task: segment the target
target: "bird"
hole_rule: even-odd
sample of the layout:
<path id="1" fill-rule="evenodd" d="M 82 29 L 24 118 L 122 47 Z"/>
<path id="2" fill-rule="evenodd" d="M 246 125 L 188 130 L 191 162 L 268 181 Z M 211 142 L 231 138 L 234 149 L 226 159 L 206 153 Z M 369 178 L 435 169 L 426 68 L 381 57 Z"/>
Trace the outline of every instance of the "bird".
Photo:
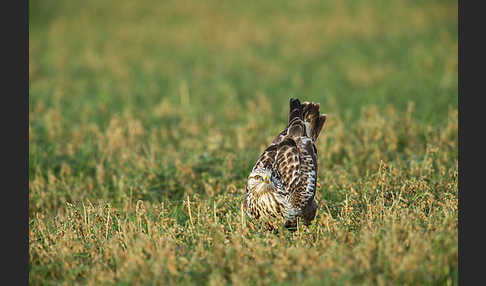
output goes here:
<path id="1" fill-rule="evenodd" d="M 285 229 L 296 230 L 298 217 L 303 221 L 304 225 L 309 226 L 316 215 L 318 204 L 315 199 L 318 171 L 318 159 L 315 144 L 327 118 L 327 114 L 320 114 L 320 104 L 306 101 L 302 103 L 297 98 L 290 98 L 288 121 L 286 128 L 282 131 L 277 136 L 258 158 L 247 179 L 246 192 L 243 206 L 246 213 L 251 219 L 264 220 L 270 229 L 277 229 L 279 222 L 284 223 Z"/>

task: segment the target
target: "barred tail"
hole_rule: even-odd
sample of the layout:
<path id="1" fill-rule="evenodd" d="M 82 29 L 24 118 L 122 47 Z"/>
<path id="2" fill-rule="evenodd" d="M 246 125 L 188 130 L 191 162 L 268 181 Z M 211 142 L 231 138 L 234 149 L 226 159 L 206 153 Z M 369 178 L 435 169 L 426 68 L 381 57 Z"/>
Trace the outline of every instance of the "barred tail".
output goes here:
<path id="1" fill-rule="evenodd" d="M 320 114 L 319 111 L 320 104 L 316 103 L 305 102 L 301 104 L 303 111 L 302 113 L 303 119 L 306 124 L 308 130 L 307 131 L 308 135 L 312 138 L 315 143 L 320 133 L 327 116 L 326 114 Z"/>

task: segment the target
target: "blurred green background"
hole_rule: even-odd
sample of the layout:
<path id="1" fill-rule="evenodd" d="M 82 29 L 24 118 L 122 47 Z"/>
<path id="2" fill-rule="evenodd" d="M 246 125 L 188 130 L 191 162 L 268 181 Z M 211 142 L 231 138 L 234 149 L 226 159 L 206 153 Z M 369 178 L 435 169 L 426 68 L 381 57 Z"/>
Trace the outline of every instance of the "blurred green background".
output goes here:
<path id="1" fill-rule="evenodd" d="M 128 109 L 144 120 L 150 120 L 152 109 L 164 100 L 179 106 L 188 100 L 188 115 L 202 118 L 208 113 L 218 116 L 228 109 L 243 113 L 246 100 L 261 94 L 271 102 L 273 111 L 283 114 L 290 96 L 320 102 L 325 112 L 347 114 L 352 121 L 364 105 L 375 104 L 382 107 L 389 105 L 403 112 L 410 101 L 415 103 L 416 115 L 426 122 L 440 122 L 450 106 L 457 109 L 457 1 L 170 1 L 30 1 L 30 30 L 29 63 L 31 112 L 41 101 L 45 106 L 62 105 L 63 115 L 73 122 L 85 120 L 105 125 L 112 114 Z"/>

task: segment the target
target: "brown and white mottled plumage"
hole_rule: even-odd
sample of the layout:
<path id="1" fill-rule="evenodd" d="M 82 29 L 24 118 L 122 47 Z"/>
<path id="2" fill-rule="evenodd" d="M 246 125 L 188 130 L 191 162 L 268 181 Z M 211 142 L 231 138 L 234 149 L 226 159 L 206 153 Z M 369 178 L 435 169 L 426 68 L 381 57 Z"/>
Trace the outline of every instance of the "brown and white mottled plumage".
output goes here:
<path id="1" fill-rule="evenodd" d="M 318 207 L 314 198 L 316 189 L 318 169 L 317 152 L 315 143 L 326 119 L 326 114 L 319 114 L 319 104 L 306 102 L 302 103 L 297 99 L 290 99 L 290 107 L 288 125 L 263 152 L 254 166 L 248 178 L 246 190 L 245 205 L 246 213 L 251 217 L 256 219 L 263 218 L 269 222 L 273 220 L 284 220 L 286 227 L 295 227 L 298 216 L 302 217 L 305 225 L 309 225 L 314 218 Z"/>

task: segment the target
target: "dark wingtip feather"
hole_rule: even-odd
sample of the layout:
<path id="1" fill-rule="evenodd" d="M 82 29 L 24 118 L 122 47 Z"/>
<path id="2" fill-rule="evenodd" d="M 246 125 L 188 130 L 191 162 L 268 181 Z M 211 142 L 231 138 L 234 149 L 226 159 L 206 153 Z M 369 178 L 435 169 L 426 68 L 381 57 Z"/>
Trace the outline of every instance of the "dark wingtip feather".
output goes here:
<path id="1" fill-rule="evenodd" d="M 299 100 L 299 99 L 294 98 L 290 98 L 290 111 L 291 111 L 296 108 L 300 108 L 301 104 Z"/>
<path id="2" fill-rule="evenodd" d="M 302 106 L 299 100 L 300 99 L 296 99 L 292 98 L 290 100 L 289 118 L 288 122 L 290 123 L 295 117 L 302 118 L 303 113 Z"/>

